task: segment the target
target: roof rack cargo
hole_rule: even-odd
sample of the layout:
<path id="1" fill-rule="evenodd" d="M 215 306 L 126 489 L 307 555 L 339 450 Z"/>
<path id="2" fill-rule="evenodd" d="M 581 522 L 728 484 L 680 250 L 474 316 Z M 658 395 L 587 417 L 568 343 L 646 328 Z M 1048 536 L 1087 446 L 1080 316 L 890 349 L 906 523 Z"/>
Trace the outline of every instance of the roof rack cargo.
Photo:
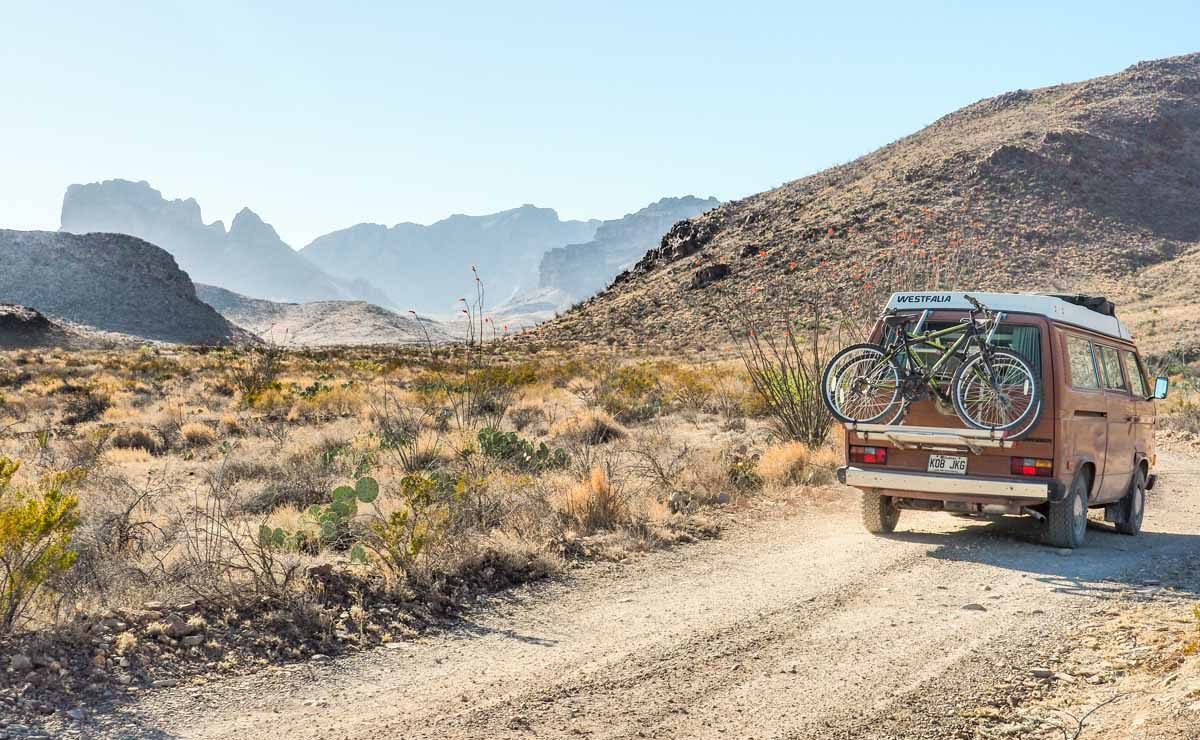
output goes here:
<path id="1" fill-rule="evenodd" d="M 1080 294 L 1045 294 L 1053 297 L 1058 298 L 1069 303 L 1083 307 L 1106 316 L 1116 317 L 1115 305 L 1103 296 L 1091 296 Z"/>

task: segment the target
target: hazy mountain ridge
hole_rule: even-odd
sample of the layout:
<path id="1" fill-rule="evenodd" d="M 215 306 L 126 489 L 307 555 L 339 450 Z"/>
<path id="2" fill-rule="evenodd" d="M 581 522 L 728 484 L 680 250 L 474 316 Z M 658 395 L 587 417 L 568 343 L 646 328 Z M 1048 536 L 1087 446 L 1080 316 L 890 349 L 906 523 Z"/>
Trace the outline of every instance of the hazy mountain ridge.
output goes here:
<path id="1" fill-rule="evenodd" d="M 123 234 L 97 233 L 78 235 L 60 232 L 0 230 L 0 299 L 32 308 L 43 314 L 106 331 L 159 341 L 204 344 L 224 344 L 257 340 L 251 334 L 231 324 L 208 305 L 197 298 L 193 284 L 169 253 L 143 240 Z"/>
<path id="2" fill-rule="evenodd" d="M 704 199 L 689 195 L 681 197 L 666 197 L 633 213 L 601 223 L 591 241 L 551 249 L 544 254 L 539 265 L 539 288 L 556 288 L 573 300 L 584 299 L 607 287 L 621 271 L 631 266 L 650 249 L 654 248 L 675 223 L 696 216 L 720 205 L 720 201 L 712 197 Z"/>
<path id="3" fill-rule="evenodd" d="M 1020 90 L 981 101 L 946 116 L 922 130 L 849 163 L 719 207 L 673 227 L 660 244 L 603 293 L 542 328 L 539 335 L 552 342 L 601 341 L 622 345 L 691 346 L 729 341 L 721 319 L 732 301 L 745 311 L 758 307 L 777 316 L 787 302 L 815 301 L 819 306 L 861 300 L 873 305 L 900 273 L 923 286 L 952 281 L 938 286 L 1028 290 L 1062 287 L 1099 292 L 1136 290 L 1138 270 L 1173 260 L 1200 244 L 1200 53 L 1139 64 L 1111 76 L 1035 90 Z M 955 270 L 948 266 L 965 255 L 965 267 Z"/>
<path id="4" fill-rule="evenodd" d="M 243 208 L 234 218 L 227 232 L 222 220 L 204 224 L 199 204 L 194 198 L 167 200 L 147 183 L 115 179 L 96 183 L 71 185 L 64 196 L 60 229 L 73 233 L 106 232 L 128 234 L 160 246 L 174 256 L 180 267 L 198 282 L 218 284 L 229 289 L 258 297 L 298 301 L 362 299 L 388 303 L 387 298 L 367 281 L 349 281 L 332 278 L 282 241 L 274 229 L 248 208 Z"/>
<path id="5" fill-rule="evenodd" d="M 475 288 L 470 268 L 474 265 L 494 296 L 534 287 L 538 265 L 545 251 L 565 244 L 592 239 L 600 221 L 560 221 L 555 210 L 527 205 L 485 216 L 454 215 L 427 226 L 408 222 L 389 227 L 378 224 L 360 224 L 319 237 L 302 250 L 303 254 L 331 274 L 348 279 L 368 277 L 384 289 L 398 306 L 432 312 L 448 313 L 454 310 L 456 299 Z"/>
<path id="6" fill-rule="evenodd" d="M 427 319 L 398 314 L 377 305 L 361 301 L 326 301 L 303 303 L 282 303 L 247 297 L 215 286 L 200 284 L 196 286 L 199 297 L 233 323 L 255 333 L 265 340 L 288 346 L 349 346 L 438 343 L 447 341 L 449 337 L 441 325 Z"/>

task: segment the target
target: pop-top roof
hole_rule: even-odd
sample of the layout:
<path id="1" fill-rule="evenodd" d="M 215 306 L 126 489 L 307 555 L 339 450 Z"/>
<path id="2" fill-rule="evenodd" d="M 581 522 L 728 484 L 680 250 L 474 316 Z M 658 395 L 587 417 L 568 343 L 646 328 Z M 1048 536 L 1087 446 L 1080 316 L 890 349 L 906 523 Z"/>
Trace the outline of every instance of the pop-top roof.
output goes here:
<path id="1" fill-rule="evenodd" d="M 1110 336 L 1128 340 L 1132 339 L 1131 334 L 1122 322 L 1114 316 L 1106 315 L 1051 295 L 1027 293 L 1002 293 L 938 291 L 922 292 L 900 292 L 892 294 L 887 304 L 886 309 L 921 311 L 925 309 L 940 310 L 968 310 L 972 307 L 963 296 L 970 295 L 992 310 L 1013 313 L 1035 314 Z"/>

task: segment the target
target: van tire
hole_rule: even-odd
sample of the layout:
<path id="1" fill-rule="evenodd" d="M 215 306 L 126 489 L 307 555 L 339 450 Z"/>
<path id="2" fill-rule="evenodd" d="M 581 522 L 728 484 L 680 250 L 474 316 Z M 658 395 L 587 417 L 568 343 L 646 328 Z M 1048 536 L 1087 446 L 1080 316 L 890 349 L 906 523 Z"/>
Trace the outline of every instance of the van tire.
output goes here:
<path id="1" fill-rule="evenodd" d="M 900 510 L 893 505 L 892 497 L 865 490 L 862 495 L 862 517 L 865 528 L 873 534 L 888 534 L 894 532 L 900 515 Z"/>
<path id="2" fill-rule="evenodd" d="M 1062 501 L 1050 502 L 1047 514 L 1045 538 L 1048 544 L 1055 547 L 1073 549 L 1084 545 L 1087 523 L 1089 482 L 1087 474 L 1081 471 L 1073 480 L 1067 495 Z"/>
<path id="3" fill-rule="evenodd" d="M 1144 514 L 1145 504 L 1146 476 L 1144 471 L 1139 465 L 1134 474 L 1129 491 L 1120 503 L 1120 521 L 1116 522 L 1115 527 L 1119 533 L 1132 536 L 1140 533 Z"/>

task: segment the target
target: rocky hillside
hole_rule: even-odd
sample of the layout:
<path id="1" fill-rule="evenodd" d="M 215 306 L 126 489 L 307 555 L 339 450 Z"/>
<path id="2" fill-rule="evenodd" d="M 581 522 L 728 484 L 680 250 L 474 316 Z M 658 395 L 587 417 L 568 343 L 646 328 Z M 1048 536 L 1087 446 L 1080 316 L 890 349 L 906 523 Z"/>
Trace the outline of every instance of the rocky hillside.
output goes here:
<path id="1" fill-rule="evenodd" d="M 303 255 L 333 275 L 348 279 L 369 279 L 384 288 L 395 305 L 435 313 L 453 313 L 456 299 L 474 288 L 471 266 L 475 265 L 493 297 L 500 300 L 518 291 L 531 289 L 537 281 L 537 266 L 546 250 L 570 243 L 590 240 L 596 231 L 599 221 L 560 221 L 555 210 L 528 205 L 484 216 L 454 215 L 430 225 L 402 223 L 389 227 L 377 224 L 361 224 L 320 237 L 302 250 Z"/>
<path id="2" fill-rule="evenodd" d="M 28 307 L 12 304 L 0 303 L 0 349 L 24 348 L 37 346 L 58 345 L 66 343 L 69 336 L 66 330 L 37 311 Z"/>
<path id="3" fill-rule="evenodd" d="M 104 331 L 161 341 L 201 344 L 224 344 L 254 340 L 253 336 L 231 324 L 196 296 L 194 285 L 167 252 L 147 242 L 124 234 L 73 234 L 54 232 L 0 230 L 0 301 L 24 305 L 50 316 Z"/>
<path id="4" fill-rule="evenodd" d="M 302 301 L 360 299 L 388 302 L 386 298 L 367 281 L 341 280 L 331 277 L 283 242 L 273 228 L 247 207 L 236 215 L 227 231 L 223 222 L 203 223 L 200 205 L 193 199 L 168 201 L 146 182 L 132 182 L 118 179 L 84 185 L 71 185 L 65 194 L 61 217 L 61 230 L 73 233 L 106 232 L 130 234 L 160 246 L 174 256 L 180 267 L 197 281 L 214 284 L 249 295 L 276 300 Z"/>
<path id="5" fill-rule="evenodd" d="M 664 198 L 634 213 L 601 223 L 592 241 L 550 249 L 542 258 L 539 267 L 539 288 L 560 290 L 572 302 L 587 298 L 607 287 L 620 272 L 633 266 L 646 252 L 655 247 L 675 223 L 696 216 L 714 208 L 721 203 L 715 198 L 700 199 L 690 195 L 679 198 Z"/>
<path id="6" fill-rule="evenodd" d="M 720 207 L 674 227 L 651 252 L 604 293 L 538 331 L 548 341 L 608 341 L 616 344 L 690 347 L 728 339 L 721 320 L 731 311 L 776 315 L 808 298 L 820 305 L 872 310 L 891 288 L 964 287 L 1029 290 L 1055 288 L 1135 290 L 1141 271 L 1156 269 L 1168 276 L 1168 263 L 1195 250 L 1200 242 L 1200 53 L 1136 65 L 1112 76 L 1035 90 L 1019 90 L 970 105 L 905 138 L 854 161 Z M 1197 304 L 1194 291 L 1187 298 L 1189 307 Z"/>
<path id="7" fill-rule="evenodd" d="M 449 337 L 440 325 L 427 319 L 398 314 L 376 305 L 360 301 L 325 301 L 300 304 L 274 302 L 251 298 L 217 287 L 197 284 L 198 296 L 232 322 L 253 332 L 265 340 L 288 346 L 348 346 L 406 344 L 447 341 Z"/>

